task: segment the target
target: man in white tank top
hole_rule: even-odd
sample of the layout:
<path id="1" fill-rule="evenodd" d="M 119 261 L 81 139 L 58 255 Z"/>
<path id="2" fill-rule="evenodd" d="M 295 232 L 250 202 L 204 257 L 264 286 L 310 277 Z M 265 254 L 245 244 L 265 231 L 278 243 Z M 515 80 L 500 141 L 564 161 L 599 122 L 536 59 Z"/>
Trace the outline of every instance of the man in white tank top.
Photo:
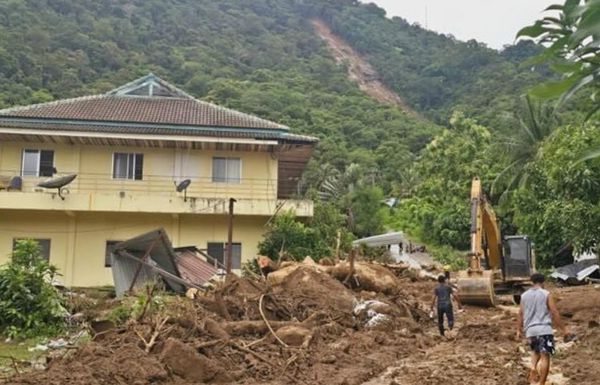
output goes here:
<path id="1" fill-rule="evenodd" d="M 523 336 L 524 331 L 532 351 L 531 362 L 531 367 L 529 378 L 530 383 L 539 383 L 539 385 L 545 385 L 550 366 L 550 356 L 555 353 L 553 330 L 553 323 L 559 328 L 563 336 L 567 337 L 567 331 L 565 326 L 562 321 L 552 296 L 548 291 L 543 288 L 545 278 L 542 274 L 536 273 L 530 277 L 534 285 L 522 295 L 521 300 L 517 330 L 517 336 L 519 341 Z"/>

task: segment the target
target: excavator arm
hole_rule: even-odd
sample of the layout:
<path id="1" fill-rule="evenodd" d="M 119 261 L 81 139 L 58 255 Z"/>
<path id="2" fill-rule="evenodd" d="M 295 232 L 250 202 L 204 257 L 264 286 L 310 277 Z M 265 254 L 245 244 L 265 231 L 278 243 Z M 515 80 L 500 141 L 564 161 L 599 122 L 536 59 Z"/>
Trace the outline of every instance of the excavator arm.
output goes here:
<path id="1" fill-rule="evenodd" d="M 501 268 L 502 254 L 501 236 L 495 213 L 493 209 L 486 199 L 481 186 L 481 182 L 478 178 L 474 178 L 472 182 L 471 195 L 471 252 L 470 269 L 474 271 L 482 271 L 482 261 L 486 260 L 488 269 L 496 270 Z"/>
<path id="2" fill-rule="evenodd" d="M 481 186 L 481 182 L 477 177 L 472 180 L 471 197 L 471 249 L 469 255 L 469 268 L 459 272 L 457 281 L 461 299 L 464 303 L 488 306 L 493 306 L 495 302 L 494 283 L 494 270 L 501 268 L 502 257 L 501 237 L 495 214 L 491 206 L 486 200 Z M 487 266 L 483 266 L 483 260 L 487 261 Z"/>

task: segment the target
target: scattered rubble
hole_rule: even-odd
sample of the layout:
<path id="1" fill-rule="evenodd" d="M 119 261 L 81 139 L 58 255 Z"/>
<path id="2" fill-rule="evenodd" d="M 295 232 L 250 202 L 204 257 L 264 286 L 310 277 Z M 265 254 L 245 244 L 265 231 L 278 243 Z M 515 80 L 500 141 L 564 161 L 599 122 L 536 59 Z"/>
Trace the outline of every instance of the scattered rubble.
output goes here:
<path id="1" fill-rule="evenodd" d="M 470 308 L 458 315 L 454 334 L 445 340 L 438 336 L 435 323 L 427 316 L 434 281 L 415 277 L 408 266 L 354 263 L 353 273 L 350 264 L 324 266 L 309 262 L 277 267 L 265 281 L 229 276 L 226 281 L 207 292 L 197 292 L 193 299 L 181 296 L 169 296 L 164 309 L 147 312 L 144 317 L 116 326 L 105 325 L 111 332 L 98 335 L 81 347 L 57 349 L 61 354 L 53 355 L 43 371 L 33 371 L 11 377 L 6 384 L 30 384 L 152 384 L 167 385 L 236 383 L 241 384 L 295 384 L 384 385 L 397 384 L 418 385 L 450 384 L 473 385 L 527 384 L 525 361 L 528 353 L 524 341 L 516 341 L 514 329 L 516 307 L 506 306 L 490 309 Z M 592 286 L 581 286 L 573 288 L 554 289 L 560 310 L 580 340 L 559 345 L 551 377 L 563 384 L 595 384 L 600 373 L 600 365 L 589 359 L 600 354 L 600 291 Z M 381 282 L 374 285 L 369 276 L 384 276 Z M 349 271 L 357 280 L 347 280 Z M 273 283 L 271 275 L 281 276 Z M 64 345 L 57 339 L 55 346 Z"/>

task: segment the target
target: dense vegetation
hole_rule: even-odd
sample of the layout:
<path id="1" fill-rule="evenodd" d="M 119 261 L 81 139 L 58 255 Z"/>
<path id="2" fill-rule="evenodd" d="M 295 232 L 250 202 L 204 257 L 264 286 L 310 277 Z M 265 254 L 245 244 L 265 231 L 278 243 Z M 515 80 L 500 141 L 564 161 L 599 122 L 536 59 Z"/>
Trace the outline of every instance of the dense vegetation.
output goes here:
<path id="1" fill-rule="evenodd" d="M 554 251 L 567 242 L 581 249 L 595 246 L 597 228 L 582 229 L 577 222 L 600 223 L 589 216 L 599 211 L 593 194 L 599 175 L 595 160 L 573 166 L 574 174 L 563 162 L 570 162 L 569 148 L 592 146 L 594 123 L 581 127 L 580 98 L 562 111 L 521 97 L 530 86 L 554 77 L 549 68 L 523 64 L 544 49 L 530 41 L 522 41 L 499 52 L 474 41 L 464 42 L 423 29 L 400 18 L 387 19 L 382 9 L 353 0 L 84 0 L 11 0 L 0 2 L 0 107 L 39 102 L 105 91 L 152 71 L 199 97 L 289 125 L 296 131 L 322 138 L 314 161 L 306 174 L 302 192 L 319 200 L 316 219 L 302 227 L 283 217 L 263 245 L 264 252 L 274 256 L 283 238 L 298 236 L 310 255 L 331 253 L 339 226 L 359 237 L 383 231 L 385 225 L 406 230 L 424 242 L 464 249 L 468 244 L 468 191 L 472 176 L 480 176 L 498 209 L 506 232 L 527 231 L 541 248 L 543 262 L 551 265 Z M 381 105 L 366 95 L 348 78 L 344 66 L 336 65 L 324 42 L 315 34 L 309 20 L 320 18 L 368 59 L 383 80 L 426 119 L 414 118 L 391 106 Z M 384 197 L 400 197 L 400 204 L 392 215 L 378 205 Z M 565 202 L 573 206 L 573 211 L 564 209 Z M 551 149 L 562 156 L 550 157 Z"/>

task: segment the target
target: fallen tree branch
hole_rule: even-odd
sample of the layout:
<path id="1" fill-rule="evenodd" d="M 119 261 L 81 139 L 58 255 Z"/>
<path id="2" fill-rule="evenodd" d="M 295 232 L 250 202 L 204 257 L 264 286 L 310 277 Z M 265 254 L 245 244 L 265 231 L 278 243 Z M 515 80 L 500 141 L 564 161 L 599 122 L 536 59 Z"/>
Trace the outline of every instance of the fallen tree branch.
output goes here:
<path id="1" fill-rule="evenodd" d="M 141 339 L 145 346 L 145 353 L 149 353 L 152 348 L 155 344 L 156 340 L 163 330 L 164 326 L 170 317 L 167 316 L 157 323 L 157 324 L 148 342 L 137 330 L 134 330 L 138 337 Z M 172 325 L 166 332 L 170 331 L 173 327 Z"/>
<path id="2" fill-rule="evenodd" d="M 12 356 L 0 356 L 0 358 L 3 358 L 10 359 L 12 367 L 18 377 L 21 374 L 19 370 L 18 371 L 18 366 L 17 362 L 19 362 Z"/>
<path id="3" fill-rule="evenodd" d="M 273 363 L 263 356 L 257 353 L 246 347 L 242 346 L 231 340 L 227 341 L 228 345 L 243 352 L 251 355 L 270 366 L 271 368 L 276 369 Z M 284 373 L 283 375 L 289 380 L 295 383 L 299 382 L 304 383 L 304 382 L 298 379 Z"/>
<path id="4" fill-rule="evenodd" d="M 231 336 L 239 336 L 251 334 L 258 335 L 268 333 L 269 329 L 263 320 L 247 320 L 242 321 L 238 321 L 224 322 L 222 326 L 225 331 Z M 302 323 L 294 321 L 269 321 L 272 327 L 277 329 L 284 326 L 302 326 Z"/>
<path id="5" fill-rule="evenodd" d="M 196 349 L 200 349 L 217 345 L 220 343 L 222 343 L 226 342 L 225 340 L 221 339 L 215 339 L 217 340 L 213 340 L 201 343 L 195 346 Z"/>
<path id="6" fill-rule="evenodd" d="M 260 296 L 259 303 L 259 311 L 263 320 L 271 333 L 280 344 L 285 347 L 288 347 L 288 345 L 278 337 L 273 329 L 269 323 L 266 317 L 262 308 L 262 302 L 264 298 L 264 294 Z"/>

